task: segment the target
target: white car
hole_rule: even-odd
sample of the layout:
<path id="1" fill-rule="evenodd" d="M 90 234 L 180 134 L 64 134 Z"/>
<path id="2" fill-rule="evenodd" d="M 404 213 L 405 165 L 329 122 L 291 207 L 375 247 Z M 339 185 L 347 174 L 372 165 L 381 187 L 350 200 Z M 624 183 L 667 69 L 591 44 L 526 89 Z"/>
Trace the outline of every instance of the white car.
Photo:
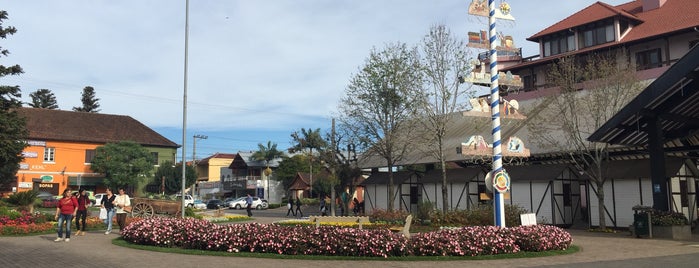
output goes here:
<path id="1" fill-rule="evenodd" d="M 236 209 L 242 209 L 246 208 L 246 197 L 240 197 L 228 203 L 229 207 L 229 208 Z M 262 209 L 266 208 L 266 207 L 262 200 L 258 197 L 252 197 L 253 201 L 252 204 L 252 208 L 259 209 L 257 210 Z"/>
<path id="2" fill-rule="evenodd" d="M 185 195 L 185 206 L 189 207 L 193 207 L 194 205 L 194 198 L 190 195 Z M 182 195 L 178 194 L 175 196 L 175 200 L 181 201 L 181 196 Z"/>

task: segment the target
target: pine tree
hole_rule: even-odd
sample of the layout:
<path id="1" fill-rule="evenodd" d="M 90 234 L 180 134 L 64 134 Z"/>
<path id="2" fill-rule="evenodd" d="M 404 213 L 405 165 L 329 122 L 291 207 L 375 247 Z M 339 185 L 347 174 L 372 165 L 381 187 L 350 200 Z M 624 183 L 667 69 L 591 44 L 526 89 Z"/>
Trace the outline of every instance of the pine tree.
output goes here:
<path id="1" fill-rule="evenodd" d="M 73 107 L 73 111 L 84 112 L 96 113 L 100 111 L 99 106 L 100 108 L 99 99 L 95 95 L 95 91 L 93 87 L 87 85 L 83 90 L 81 99 L 82 103 L 82 107 Z"/>
<path id="2" fill-rule="evenodd" d="M 26 103 L 30 106 L 34 108 L 55 109 L 59 109 L 55 95 L 48 89 L 38 89 L 37 91 L 30 93 L 30 98 L 31 96 L 32 102 L 30 103 Z"/>
<path id="3" fill-rule="evenodd" d="M 26 145 L 25 141 L 27 137 L 27 133 L 25 120 L 18 115 L 15 109 L 21 107 L 21 92 L 19 86 L 4 86 L 0 85 L 0 191 L 5 191 L 11 183 L 16 181 L 16 174 L 19 167 L 19 163 L 23 160 L 21 154 Z M 8 35 L 12 35 L 17 31 L 13 26 L 5 27 L 2 26 L 2 22 L 7 19 L 8 12 L 0 10 L 0 38 L 5 39 Z M 24 72 L 19 65 L 8 66 L 0 65 L 0 78 L 9 75 L 18 75 Z M 0 57 L 9 55 L 9 51 L 0 47 Z"/>

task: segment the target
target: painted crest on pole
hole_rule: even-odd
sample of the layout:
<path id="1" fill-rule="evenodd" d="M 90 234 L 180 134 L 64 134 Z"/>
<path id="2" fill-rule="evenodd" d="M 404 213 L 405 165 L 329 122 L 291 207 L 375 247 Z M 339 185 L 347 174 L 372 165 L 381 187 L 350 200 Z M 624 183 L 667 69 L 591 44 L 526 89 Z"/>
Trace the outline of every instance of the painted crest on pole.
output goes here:
<path id="1" fill-rule="evenodd" d="M 503 169 L 494 175 L 493 179 L 492 186 L 494 190 L 500 193 L 504 193 L 510 190 L 510 178 L 506 171 Z"/>
<path id="2" fill-rule="evenodd" d="M 489 16 L 489 8 L 487 0 L 473 0 L 469 6 L 468 13 L 472 15 L 487 17 Z M 503 1 L 498 7 L 495 11 L 495 18 L 500 19 L 513 21 L 516 19 L 510 14 L 511 10 L 510 5 L 506 2 Z"/>

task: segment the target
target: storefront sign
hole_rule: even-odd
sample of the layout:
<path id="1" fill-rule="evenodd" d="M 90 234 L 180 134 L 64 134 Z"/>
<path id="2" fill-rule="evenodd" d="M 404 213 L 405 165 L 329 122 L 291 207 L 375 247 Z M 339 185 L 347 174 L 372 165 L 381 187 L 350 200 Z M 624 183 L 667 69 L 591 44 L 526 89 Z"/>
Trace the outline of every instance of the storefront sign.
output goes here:
<path id="1" fill-rule="evenodd" d="M 44 141 L 28 140 L 27 143 L 30 146 L 40 146 L 44 147 L 46 146 L 46 142 Z"/>
<path id="2" fill-rule="evenodd" d="M 22 154 L 23 157 L 26 158 L 36 158 L 38 157 L 38 153 L 37 152 L 29 151 L 23 151 Z"/>

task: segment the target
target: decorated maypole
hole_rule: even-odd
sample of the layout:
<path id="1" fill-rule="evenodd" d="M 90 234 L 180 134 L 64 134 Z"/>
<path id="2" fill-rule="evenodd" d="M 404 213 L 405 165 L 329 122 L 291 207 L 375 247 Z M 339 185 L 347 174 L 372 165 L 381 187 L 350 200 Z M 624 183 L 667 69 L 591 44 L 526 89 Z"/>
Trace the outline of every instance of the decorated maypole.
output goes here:
<path id="1" fill-rule="evenodd" d="M 491 99 L 492 131 L 493 141 L 493 153 L 492 170 L 493 182 L 497 182 L 497 178 L 503 170 L 502 165 L 501 135 L 500 122 L 500 113 L 499 104 L 500 98 L 499 93 L 497 55 L 497 37 L 495 11 L 495 0 L 489 0 L 489 31 L 490 51 L 489 55 L 490 59 L 490 69 L 491 79 L 490 83 Z M 494 193 L 494 222 L 496 226 L 505 227 L 504 202 L 504 194 L 497 189 Z"/>
<path id="2" fill-rule="evenodd" d="M 505 227 L 504 199 L 509 198 L 508 193 L 510 189 L 510 179 L 503 166 L 503 155 L 511 159 L 529 157 L 529 150 L 525 148 L 521 140 L 514 136 L 510 136 L 507 143 L 506 152 L 502 151 L 501 130 L 501 117 L 512 119 L 525 119 L 517 110 L 519 106 L 515 100 L 509 101 L 500 98 L 500 85 L 506 86 L 511 91 L 522 87 L 521 78 L 508 72 L 502 75 L 498 70 L 498 51 L 503 51 L 509 61 L 513 61 L 512 55 L 520 55 L 521 51 L 514 46 L 512 37 L 496 33 L 496 19 L 515 21 L 510 12 L 510 5 L 502 1 L 496 9 L 495 0 L 482 0 L 472 0 L 469 9 L 469 14 L 488 18 L 489 31 L 469 32 L 469 47 L 487 49 L 487 53 L 479 54 L 479 58 L 473 61 L 474 67 L 470 76 L 464 77 L 464 81 L 490 88 L 489 104 L 486 96 L 470 100 L 471 110 L 463 113 L 465 115 L 491 117 L 493 141 L 492 145 L 486 143 L 484 137 L 476 135 L 472 136 L 459 148 L 462 155 L 467 156 L 492 156 L 492 171 L 487 174 L 485 180 L 487 189 L 492 192 L 492 197 L 494 209 L 494 225 L 501 227 Z M 489 73 L 485 73 L 486 69 L 485 62 L 489 62 Z"/>

